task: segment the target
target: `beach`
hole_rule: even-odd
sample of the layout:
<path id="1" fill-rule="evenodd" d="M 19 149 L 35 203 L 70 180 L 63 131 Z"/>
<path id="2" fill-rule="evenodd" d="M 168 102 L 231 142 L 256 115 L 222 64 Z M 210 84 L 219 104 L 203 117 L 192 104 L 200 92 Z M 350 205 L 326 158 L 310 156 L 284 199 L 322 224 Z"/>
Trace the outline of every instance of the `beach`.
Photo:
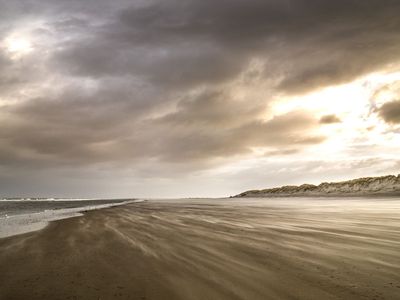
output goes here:
<path id="1" fill-rule="evenodd" d="M 204 199 L 152 200 L 90 211 L 83 215 L 55 221 L 39 230 L 0 239 L 0 299 L 228 299 L 400 299 L 400 198 L 375 199 L 371 198 L 340 199 L 298 198 L 266 199 L 232 199 Z"/>

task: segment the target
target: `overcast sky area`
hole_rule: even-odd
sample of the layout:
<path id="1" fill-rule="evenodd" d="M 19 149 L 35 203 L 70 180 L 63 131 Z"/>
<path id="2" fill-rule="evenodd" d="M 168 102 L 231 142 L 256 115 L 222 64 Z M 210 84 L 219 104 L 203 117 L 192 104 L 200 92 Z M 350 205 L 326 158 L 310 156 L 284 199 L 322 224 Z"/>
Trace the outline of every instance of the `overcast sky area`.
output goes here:
<path id="1" fill-rule="evenodd" d="M 0 196 L 111 197 L 157 197 L 230 196 L 246 190 L 291 184 L 312 183 L 400 173 L 400 1 L 396 0 L 117 0 L 0 0 Z"/>

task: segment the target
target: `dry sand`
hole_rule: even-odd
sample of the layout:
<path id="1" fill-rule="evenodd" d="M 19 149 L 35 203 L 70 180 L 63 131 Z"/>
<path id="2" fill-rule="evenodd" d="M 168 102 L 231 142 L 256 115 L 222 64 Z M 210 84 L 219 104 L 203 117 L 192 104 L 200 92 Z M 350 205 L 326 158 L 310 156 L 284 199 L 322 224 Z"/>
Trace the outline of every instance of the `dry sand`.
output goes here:
<path id="1" fill-rule="evenodd" d="M 83 216 L 54 222 L 42 230 L 0 240 L 0 299 L 205 299 L 400 299 L 400 200 L 291 200 L 236 199 L 228 200 L 152 201 L 89 212 Z"/>

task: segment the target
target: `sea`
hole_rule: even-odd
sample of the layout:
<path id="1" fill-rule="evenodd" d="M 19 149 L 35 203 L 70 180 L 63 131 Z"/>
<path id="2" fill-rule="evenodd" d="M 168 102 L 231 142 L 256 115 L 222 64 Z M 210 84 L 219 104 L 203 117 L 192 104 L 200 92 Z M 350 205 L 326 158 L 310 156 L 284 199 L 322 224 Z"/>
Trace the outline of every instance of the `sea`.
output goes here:
<path id="1" fill-rule="evenodd" d="M 0 238 L 32 231 L 38 230 L 44 227 L 51 221 L 79 216 L 85 211 L 110 207 L 134 202 L 143 201 L 135 199 L 52 199 L 30 199 L 22 198 L 20 199 L 0 199 Z"/>

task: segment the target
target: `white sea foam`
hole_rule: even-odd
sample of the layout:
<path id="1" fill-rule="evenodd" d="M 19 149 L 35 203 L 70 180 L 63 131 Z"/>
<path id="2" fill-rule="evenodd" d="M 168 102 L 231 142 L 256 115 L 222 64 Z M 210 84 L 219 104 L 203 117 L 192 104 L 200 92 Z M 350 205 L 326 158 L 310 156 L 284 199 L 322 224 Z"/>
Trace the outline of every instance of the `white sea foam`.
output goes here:
<path id="1" fill-rule="evenodd" d="M 145 200 L 130 200 L 122 202 L 94 205 L 71 208 L 59 209 L 47 209 L 43 211 L 31 213 L 15 215 L 8 215 L 6 214 L 0 218 L 0 238 L 35 231 L 44 228 L 48 223 L 52 221 L 74 217 L 81 216 L 83 211 L 87 211 L 123 205 L 130 203 L 141 202 Z M 21 201 L 20 199 L 15 201 Z"/>
<path id="2" fill-rule="evenodd" d="M 24 198 L 12 199 L 2 198 L 4 199 L 0 199 L 0 201 L 7 202 L 59 202 L 72 201 L 70 202 L 79 201 L 87 201 L 106 200 L 116 200 L 114 199 L 92 198 L 38 198 L 40 199 L 32 198 Z M 132 200 L 128 200 L 126 201 L 130 201 Z M 133 201 L 138 201 L 136 200 L 135 200 Z"/>

